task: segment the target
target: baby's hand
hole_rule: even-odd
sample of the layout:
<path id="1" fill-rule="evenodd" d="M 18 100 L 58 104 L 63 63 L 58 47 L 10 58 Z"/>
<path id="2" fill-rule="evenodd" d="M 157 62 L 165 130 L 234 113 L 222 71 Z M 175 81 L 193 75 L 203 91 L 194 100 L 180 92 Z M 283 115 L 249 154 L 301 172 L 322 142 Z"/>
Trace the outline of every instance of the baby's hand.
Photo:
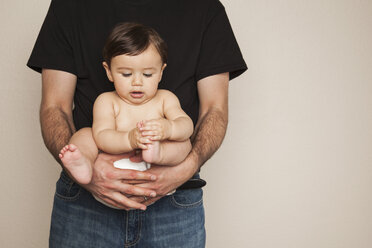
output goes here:
<path id="1" fill-rule="evenodd" d="M 147 149 L 147 145 L 145 144 L 151 144 L 152 142 L 150 139 L 150 137 L 144 137 L 141 133 L 140 131 L 141 123 L 137 123 L 137 127 L 132 129 L 129 133 L 128 137 L 130 142 L 131 147 L 134 149 Z"/>
<path id="2" fill-rule="evenodd" d="M 171 137 L 172 127 L 171 121 L 170 121 L 166 119 L 163 118 L 159 119 L 155 119 L 146 121 L 142 121 L 140 126 L 139 129 L 142 134 L 143 137 L 145 137 L 152 136 L 148 138 L 152 141 L 160 141 L 168 139 Z"/>

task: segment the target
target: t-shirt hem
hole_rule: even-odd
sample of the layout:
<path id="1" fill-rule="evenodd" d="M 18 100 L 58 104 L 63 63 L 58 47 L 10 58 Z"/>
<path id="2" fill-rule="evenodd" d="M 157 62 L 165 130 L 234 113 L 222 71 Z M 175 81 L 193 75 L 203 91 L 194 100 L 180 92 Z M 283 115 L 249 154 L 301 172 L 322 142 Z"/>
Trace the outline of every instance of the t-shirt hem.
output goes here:
<path id="1" fill-rule="evenodd" d="M 42 71 L 42 69 L 50 69 L 64 71 L 73 74 L 77 76 L 77 72 L 73 69 L 69 67 L 60 65 L 55 65 L 40 63 L 32 63 L 28 62 L 26 66 L 33 70 L 39 73 L 43 72 Z"/>
<path id="2" fill-rule="evenodd" d="M 206 72 L 199 73 L 196 77 L 196 81 L 198 81 L 206 77 L 222 73 L 227 72 L 229 72 L 229 80 L 231 80 L 239 76 L 247 70 L 248 68 L 246 64 L 240 64 L 238 65 L 231 65 L 220 67 L 211 68 L 211 69 L 204 71 Z"/>

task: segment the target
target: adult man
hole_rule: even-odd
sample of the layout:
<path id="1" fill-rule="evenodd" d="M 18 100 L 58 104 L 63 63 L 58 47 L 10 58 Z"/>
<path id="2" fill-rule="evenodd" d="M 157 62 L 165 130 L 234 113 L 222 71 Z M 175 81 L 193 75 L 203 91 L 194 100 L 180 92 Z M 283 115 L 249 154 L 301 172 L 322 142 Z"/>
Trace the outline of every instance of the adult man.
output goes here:
<path id="1" fill-rule="evenodd" d="M 92 182 L 82 188 L 67 176 L 68 171 L 63 172 L 57 184 L 52 217 L 50 243 L 51 247 L 148 247 L 204 247 L 205 239 L 202 189 L 177 190 L 171 197 L 165 195 L 182 185 L 191 178 L 198 178 L 199 167 L 211 157 L 221 144 L 227 127 L 227 103 L 228 81 L 245 71 L 246 67 L 235 39 L 222 4 L 216 0 L 179 0 L 112 0 L 108 1 L 96 0 L 53 0 L 29 61 L 28 66 L 42 73 L 42 98 L 40 117 L 43 137 L 46 145 L 58 162 L 58 152 L 69 140 L 74 131 L 92 124 L 92 105 L 95 99 L 100 93 L 113 90 L 112 85 L 108 83 L 101 65 L 102 59 L 101 51 L 105 40 L 111 28 L 118 22 L 131 21 L 145 24 L 156 29 L 167 43 L 169 52 L 168 67 L 159 86 L 172 91 L 179 97 L 182 107 L 191 118 L 196 126 L 192 140 L 193 148 L 189 155 L 181 164 L 171 167 L 153 166 L 146 172 L 114 169 L 111 162 L 130 155 L 115 156 L 101 153 L 95 163 Z M 90 193 L 110 204 L 126 210 L 138 207 L 138 202 L 149 206 L 147 210 L 122 211 L 109 208 L 94 200 Z M 155 193 L 157 197 L 149 197 Z"/>

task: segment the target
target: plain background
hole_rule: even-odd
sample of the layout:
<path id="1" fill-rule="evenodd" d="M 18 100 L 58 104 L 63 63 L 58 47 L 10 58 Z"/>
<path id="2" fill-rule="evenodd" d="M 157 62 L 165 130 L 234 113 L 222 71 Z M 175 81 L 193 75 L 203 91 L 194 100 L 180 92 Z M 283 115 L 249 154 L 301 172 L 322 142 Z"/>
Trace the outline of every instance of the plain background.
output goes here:
<path id="1" fill-rule="evenodd" d="M 268 0 L 222 0 L 226 9 L 249 70 L 230 84 L 230 101 L 229 126 L 223 146 L 202 169 L 202 176 L 209 182 L 204 192 L 206 213 L 207 247 L 262 248 L 372 248 L 372 53 L 372 2 L 368 0 Z M 40 75 L 25 67 L 51 0 L 34 0 L 22 1 L 0 0 L 0 66 L 1 80 L 0 103 L 1 123 L 0 157 L 1 161 L 0 174 L 1 203 L 0 208 L 0 247 L 12 248 L 27 247 L 47 247 L 49 226 L 53 195 L 60 168 L 48 153 L 41 139 L 38 116 L 40 97 Z"/>

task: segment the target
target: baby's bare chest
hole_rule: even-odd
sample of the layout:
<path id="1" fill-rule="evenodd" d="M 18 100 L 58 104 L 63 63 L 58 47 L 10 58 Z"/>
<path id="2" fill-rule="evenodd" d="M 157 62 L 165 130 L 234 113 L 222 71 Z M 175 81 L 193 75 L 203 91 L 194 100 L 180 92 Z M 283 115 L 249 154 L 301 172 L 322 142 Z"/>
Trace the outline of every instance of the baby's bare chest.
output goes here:
<path id="1" fill-rule="evenodd" d="M 115 121 L 116 123 L 116 129 L 119 131 L 129 131 L 135 127 L 137 123 L 143 120 L 148 120 L 155 119 L 164 118 L 162 103 L 156 102 L 155 103 L 147 104 L 139 106 L 135 106 L 126 104 L 119 104 L 117 105 Z"/>

